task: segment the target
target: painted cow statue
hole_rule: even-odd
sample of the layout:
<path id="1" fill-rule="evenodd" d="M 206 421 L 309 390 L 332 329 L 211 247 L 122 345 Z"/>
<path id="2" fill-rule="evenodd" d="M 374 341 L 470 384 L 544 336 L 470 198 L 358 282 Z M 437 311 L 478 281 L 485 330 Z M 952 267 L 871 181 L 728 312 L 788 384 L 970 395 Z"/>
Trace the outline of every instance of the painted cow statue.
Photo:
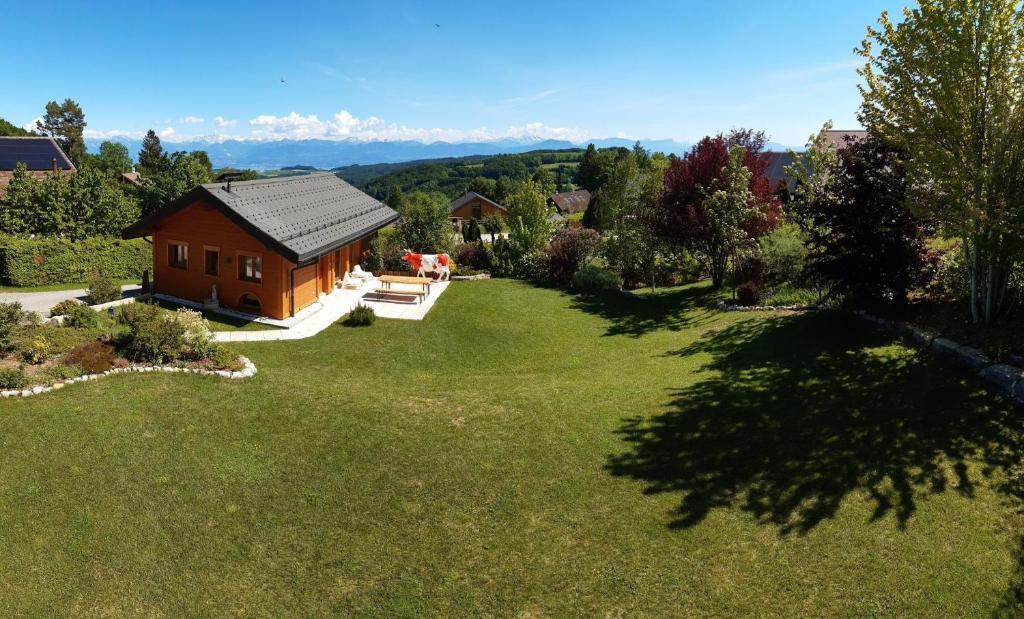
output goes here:
<path id="1" fill-rule="evenodd" d="M 423 277 L 427 274 L 432 274 L 435 272 L 439 274 L 439 279 L 450 279 L 450 256 L 447 254 L 424 254 L 416 253 L 406 250 L 402 260 L 408 263 L 411 267 L 417 271 L 417 276 Z"/>

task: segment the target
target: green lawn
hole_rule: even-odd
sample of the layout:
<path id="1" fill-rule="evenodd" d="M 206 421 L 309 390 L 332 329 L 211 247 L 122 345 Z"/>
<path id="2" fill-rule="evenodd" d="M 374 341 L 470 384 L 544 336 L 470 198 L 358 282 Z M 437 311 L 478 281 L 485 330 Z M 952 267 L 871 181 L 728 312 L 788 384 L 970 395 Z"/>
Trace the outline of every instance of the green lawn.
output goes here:
<path id="1" fill-rule="evenodd" d="M 209 324 L 212 331 L 249 331 L 272 330 L 279 329 L 274 326 L 242 319 L 216 312 L 205 310 L 200 310 L 206 320 Z M 156 302 L 159 306 L 171 311 L 175 311 L 184 306 L 180 304 L 163 300 L 157 300 Z"/>
<path id="2" fill-rule="evenodd" d="M 239 346 L 260 367 L 257 377 L 244 383 L 190 375 L 122 375 L 29 399 L 0 401 L 0 615 L 551 616 L 987 617 L 1016 594 L 1024 568 L 1017 564 L 1021 432 L 1017 415 L 964 374 L 944 368 L 840 315 L 715 313 L 706 287 L 666 290 L 651 298 L 582 298 L 506 280 L 454 283 L 423 322 L 380 320 L 370 328 L 332 327 L 313 339 Z"/>

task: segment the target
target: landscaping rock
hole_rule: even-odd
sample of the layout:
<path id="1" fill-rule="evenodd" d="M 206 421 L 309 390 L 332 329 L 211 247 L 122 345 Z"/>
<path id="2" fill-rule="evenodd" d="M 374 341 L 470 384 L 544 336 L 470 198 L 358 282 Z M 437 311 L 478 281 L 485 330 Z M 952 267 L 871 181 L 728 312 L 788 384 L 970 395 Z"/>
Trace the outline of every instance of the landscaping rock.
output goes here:
<path id="1" fill-rule="evenodd" d="M 937 355 L 949 359 L 956 359 L 958 355 L 959 344 L 953 341 L 943 338 L 936 338 L 932 341 L 931 350 Z"/>
<path id="2" fill-rule="evenodd" d="M 998 390 L 1001 394 L 1013 397 L 1016 385 L 1024 379 L 1024 371 L 1017 367 L 1004 364 L 991 365 L 981 370 L 979 374 L 983 379 Z"/>
<path id="3" fill-rule="evenodd" d="M 910 335 L 910 340 L 913 345 L 921 349 L 930 349 L 935 339 L 935 335 L 917 327 L 912 327 Z"/>
<path id="4" fill-rule="evenodd" d="M 984 368 L 992 365 L 992 361 L 979 350 L 971 347 L 963 346 L 959 346 L 957 352 L 957 359 L 959 363 L 975 371 L 979 371 Z"/>

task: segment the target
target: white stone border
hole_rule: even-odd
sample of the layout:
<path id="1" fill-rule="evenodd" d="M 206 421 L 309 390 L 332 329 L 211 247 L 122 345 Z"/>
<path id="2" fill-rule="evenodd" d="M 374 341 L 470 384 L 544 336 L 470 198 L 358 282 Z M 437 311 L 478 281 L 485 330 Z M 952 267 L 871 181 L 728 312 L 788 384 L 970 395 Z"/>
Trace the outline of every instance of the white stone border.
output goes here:
<path id="1" fill-rule="evenodd" d="M 0 391 L 0 397 L 4 398 L 17 397 L 28 397 L 61 389 L 67 385 L 95 380 L 109 375 L 136 372 L 154 372 L 187 373 L 214 376 L 230 379 L 243 379 L 252 377 L 256 374 L 257 368 L 247 357 L 239 356 L 238 358 L 244 365 L 242 371 L 215 370 L 148 364 L 136 364 L 121 368 L 113 368 L 99 374 L 88 374 L 55 383 L 47 386 L 37 385 L 29 389 Z"/>
<path id="2" fill-rule="evenodd" d="M 758 311 L 816 311 L 821 308 L 817 305 L 797 305 L 775 306 L 766 306 L 762 305 L 752 306 L 732 305 L 723 300 L 716 301 L 716 308 L 725 311 L 735 311 L 739 312 Z"/>

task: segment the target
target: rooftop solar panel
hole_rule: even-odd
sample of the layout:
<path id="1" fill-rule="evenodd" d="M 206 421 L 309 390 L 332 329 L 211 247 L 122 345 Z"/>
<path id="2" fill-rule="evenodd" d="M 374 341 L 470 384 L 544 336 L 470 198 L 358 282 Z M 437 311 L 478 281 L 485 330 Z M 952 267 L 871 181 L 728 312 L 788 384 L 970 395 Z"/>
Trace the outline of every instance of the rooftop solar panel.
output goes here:
<path id="1" fill-rule="evenodd" d="M 56 159 L 58 169 L 67 170 L 73 169 L 73 166 L 61 149 L 53 140 L 47 137 L 0 137 L 0 170 L 13 170 L 18 162 L 24 163 L 29 170 L 51 170 L 53 159 Z"/>

